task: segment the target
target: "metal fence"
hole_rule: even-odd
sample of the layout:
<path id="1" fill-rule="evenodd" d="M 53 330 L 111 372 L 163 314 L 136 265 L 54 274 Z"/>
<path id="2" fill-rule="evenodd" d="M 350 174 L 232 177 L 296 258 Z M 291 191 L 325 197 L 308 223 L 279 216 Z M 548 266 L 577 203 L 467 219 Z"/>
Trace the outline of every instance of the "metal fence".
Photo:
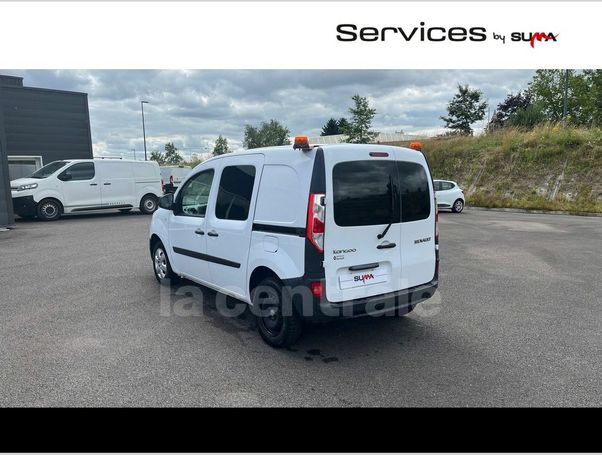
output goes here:
<path id="1" fill-rule="evenodd" d="M 375 143 L 395 142 L 404 141 L 420 140 L 427 137 L 423 135 L 418 135 L 398 133 L 379 133 L 374 142 Z M 336 144 L 345 142 L 347 136 L 343 135 L 332 135 L 328 136 L 309 137 L 310 144 Z"/>

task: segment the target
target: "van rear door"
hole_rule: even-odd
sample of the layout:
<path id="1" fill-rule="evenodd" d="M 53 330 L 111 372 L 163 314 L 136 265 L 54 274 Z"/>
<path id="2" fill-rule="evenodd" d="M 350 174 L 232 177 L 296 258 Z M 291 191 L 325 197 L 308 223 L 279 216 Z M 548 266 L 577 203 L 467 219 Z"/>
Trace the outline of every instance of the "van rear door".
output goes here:
<path id="1" fill-rule="evenodd" d="M 435 272 L 436 255 L 435 250 L 435 207 L 433 186 L 426 160 L 422 153 L 397 147 L 395 151 L 399 181 L 399 187 L 401 203 L 401 235 L 400 240 L 401 264 L 404 289 L 427 283 L 433 279 Z"/>
<path id="2" fill-rule="evenodd" d="M 341 145 L 326 149 L 324 154 L 326 178 L 326 198 L 324 246 L 324 262 L 327 299 L 332 302 L 342 302 L 392 292 L 403 288 L 401 253 L 401 229 L 398 193 L 398 176 L 394 152 L 388 146 L 378 150 L 370 146 L 359 146 Z"/>

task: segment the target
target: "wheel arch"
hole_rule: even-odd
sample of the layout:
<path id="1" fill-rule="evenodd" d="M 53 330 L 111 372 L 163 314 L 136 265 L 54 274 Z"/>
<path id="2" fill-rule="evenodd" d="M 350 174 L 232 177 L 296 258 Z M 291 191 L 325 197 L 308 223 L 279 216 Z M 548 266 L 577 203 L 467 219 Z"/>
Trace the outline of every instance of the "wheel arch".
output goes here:
<path id="1" fill-rule="evenodd" d="M 251 274 L 249 280 L 248 288 L 249 296 L 251 295 L 251 291 L 264 279 L 268 277 L 272 277 L 280 281 L 282 281 L 278 274 L 274 271 L 268 267 L 262 265 L 255 268 Z"/>
<path id="2" fill-rule="evenodd" d="M 157 234 L 153 233 L 150 238 L 149 241 L 149 254 L 151 255 L 151 259 L 152 259 L 153 249 L 157 243 L 161 243 L 165 246 L 164 242 L 161 239 Z"/>

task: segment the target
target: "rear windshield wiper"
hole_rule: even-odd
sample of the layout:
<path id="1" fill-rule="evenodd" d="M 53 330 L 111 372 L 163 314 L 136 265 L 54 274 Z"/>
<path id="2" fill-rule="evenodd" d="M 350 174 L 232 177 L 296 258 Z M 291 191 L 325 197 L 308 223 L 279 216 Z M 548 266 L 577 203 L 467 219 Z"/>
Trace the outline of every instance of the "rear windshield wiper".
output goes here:
<path id="1" fill-rule="evenodd" d="M 383 238 L 387 233 L 394 221 L 395 209 L 395 205 L 394 200 L 395 202 L 394 191 L 394 187 L 391 176 L 389 174 L 389 177 L 390 198 L 391 206 L 390 204 L 391 214 L 390 221 L 382 233 L 378 234 L 377 237 L 379 240 Z"/>

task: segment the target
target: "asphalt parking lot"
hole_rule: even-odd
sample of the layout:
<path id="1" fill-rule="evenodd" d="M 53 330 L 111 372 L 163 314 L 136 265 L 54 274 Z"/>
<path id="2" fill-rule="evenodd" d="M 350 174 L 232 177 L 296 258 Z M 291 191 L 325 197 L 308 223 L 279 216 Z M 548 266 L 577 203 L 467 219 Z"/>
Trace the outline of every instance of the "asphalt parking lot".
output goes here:
<path id="1" fill-rule="evenodd" d="M 9 232 L 0 232 L 0 312 L 0 406 L 601 406 L 602 398 L 602 218 L 468 211 L 459 215 L 441 214 L 441 285 L 435 299 L 404 318 L 370 317 L 310 326 L 298 344 L 289 350 L 274 350 L 262 342 L 249 317 L 227 318 L 217 313 L 212 292 L 184 282 L 184 288 L 161 289 L 153 277 L 147 243 L 148 217 L 135 213 L 68 217 L 52 223 L 21 221 Z"/>

